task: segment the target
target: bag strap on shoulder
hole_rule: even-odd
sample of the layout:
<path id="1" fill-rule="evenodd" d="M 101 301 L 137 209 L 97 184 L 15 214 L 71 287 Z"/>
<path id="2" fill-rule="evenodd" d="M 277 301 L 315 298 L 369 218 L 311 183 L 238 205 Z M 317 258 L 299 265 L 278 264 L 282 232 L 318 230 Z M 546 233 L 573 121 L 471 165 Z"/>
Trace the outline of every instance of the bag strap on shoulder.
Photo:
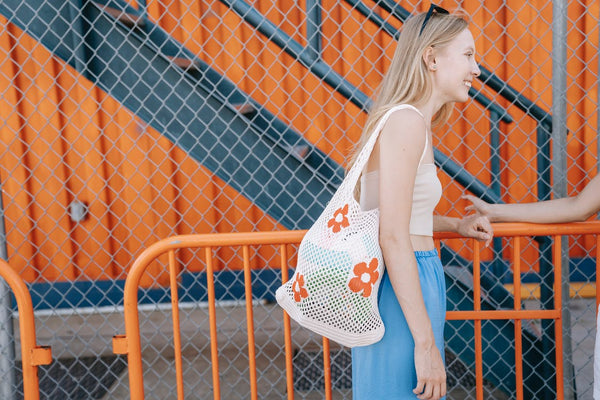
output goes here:
<path id="1" fill-rule="evenodd" d="M 385 113 L 379 121 L 374 130 L 357 157 L 355 162 L 350 169 L 342 184 L 343 185 L 350 185 L 349 190 L 353 190 L 357 183 L 359 177 L 369 158 L 380 133 L 389 116 L 395 111 L 408 108 L 413 110 L 423 117 L 422 113 L 415 107 L 409 104 L 402 104 L 393 107 Z"/>

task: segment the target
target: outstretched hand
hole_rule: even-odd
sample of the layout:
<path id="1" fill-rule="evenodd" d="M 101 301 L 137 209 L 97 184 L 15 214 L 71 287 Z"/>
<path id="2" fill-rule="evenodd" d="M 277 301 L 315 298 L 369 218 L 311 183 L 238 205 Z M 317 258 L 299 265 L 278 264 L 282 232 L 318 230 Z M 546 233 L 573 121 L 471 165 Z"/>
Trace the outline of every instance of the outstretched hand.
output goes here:
<path id="1" fill-rule="evenodd" d="M 460 221 L 457 232 L 463 237 L 474 238 L 480 241 L 485 241 L 485 247 L 488 247 L 492 240 L 493 236 L 493 229 L 487 217 L 479 214 L 474 214 L 463 217 Z"/>
<path id="2" fill-rule="evenodd" d="M 486 217 L 489 217 L 490 211 L 489 209 L 490 205 L 486 202 L 475 196 L 469 194 L 465 194 L 460 197 L 472 203 L 464 208 L 467 211 L 471 211 Z"/>

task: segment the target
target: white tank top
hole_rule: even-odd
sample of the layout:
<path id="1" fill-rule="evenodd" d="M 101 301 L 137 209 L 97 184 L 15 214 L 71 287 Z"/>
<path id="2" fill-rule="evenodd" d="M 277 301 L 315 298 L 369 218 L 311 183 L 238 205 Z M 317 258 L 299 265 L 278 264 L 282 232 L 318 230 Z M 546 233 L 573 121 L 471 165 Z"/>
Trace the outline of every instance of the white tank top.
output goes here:
<path id="1" fill-rule="evenodd" d="M 414 235 L 433 236 L 433 212 L 441 197 L 442 193 L 442 186 L 437 175 L 437 170 L 434 163 L 421 163 L 428 148 L 427 132 L 424 151 L 420 159 L 416 174 L 412 199 L 412 208 L 409 229 L 409 234 Z M 379 207 L 379 171 L 375 170 L 367 173 L 363 173 L 361 177 L 361 184 L 360 205 L 363 210 L 369 210 Z"/>

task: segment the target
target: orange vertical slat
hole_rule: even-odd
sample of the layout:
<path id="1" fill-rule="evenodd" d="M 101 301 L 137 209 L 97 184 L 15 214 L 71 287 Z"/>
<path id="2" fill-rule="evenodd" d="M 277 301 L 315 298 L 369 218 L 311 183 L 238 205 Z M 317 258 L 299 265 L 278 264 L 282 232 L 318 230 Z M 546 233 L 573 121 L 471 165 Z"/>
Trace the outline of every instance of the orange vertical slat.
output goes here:
<path id="1" fill-rule="evenodd" d="M 596 284 L 595 282 L 596 288 L 596 315 L 598 312 L 598 307 L 600 304 L 600 286 L 599 282 L 600 272 L 600 235 L 596 235 Z"/>
<path id="2" fill-rule="evenodd" d="M 325 394 L 325 400 L 332 400 L 332 384 L 331 369 L 330 348 L 330 344 L 329 340 L 325 337 L 323 337 L 323 354 L 324 372 Z"/>
<path id="3" fill-rule="evenodd" d="M 483 400 L 483 371 L 482 348 L 482 328 L 481 317 L 474 319 L 475 339 L 475 358 L 476 380 L 476 392 L 477 400 Z M 472 240 L 473 244 L 473 268 L 474 290 L 474 311 L 481 311 L 481 296 L 480 277 L 481 273 L 480 269 L 479 242 L 476 240 Z"/>
<path id="4" fill-rule="evenodd" d="M 252 298 L 251 274 L 249 258 L 249 249 L 247 245 L 242 246 L 243 252 L 244 276 L 246 303 L 247 330 L 248 340 L 249 373 L 251 394 L 251 400 L 257 400 L 257 386 L 256 363 L 254 328 Z"/>
<path id="5" fill-rule="evenodd" d="M 288 400 L 294 400 L 293 370 L 293 361 L 291 335 L 291 327 L 290 318 L 287 312 L 283 311 L 284 321 L 284 330 L 285 352 L 286 378 L 286 383 Z M 282 285 L 289 280 L 287 250 L 287 246 L 283 243 L 280 247 L 280 254 L 282 278 Z"/>
<path id="6" fill-rule="evenodd" d="M 177 270 L 174 250 L 170 250 L 168 253 L 169 257 L 169 266 L 170 286 L 172 311 L 173 327 L 174 355 L 176 370 L 177 394 L 177 398 L 180 400 L 184 400 L 183 372 L 182 361 L 182 351 L 180 325 L 180 321 L 178 297 Z"/>
<path id="7" fill-rule="evenodd" d="M 124 291 L 124 312 L 125 332 L 123 349 L 125 354 L 127 354 L 130 395 L 130 400 L 144 400 L 143 368 L 141 350 L 141 342 L 139 326 L 138 299 L 137 297 L 139 284 L 139 278 L 143 273 L 146 266 L 144 258 L 140 257 L 134 261 L 127 279 L 126 279 Z"/>
<path id="8" fill-rule="evenodd" d="M 207 291 L 208 297 L 209 319 L 210 326 L 211 346 L 212 377 L 213 381 L 213 396 L 214 400 L 221 400 L 220 391 L 219 364 L 218 357 L 217 327 L 214 282 L 214 273 L 212 251 L 212 247 L 207 246 L 205 249 L 205 256 L 207 268 Z"/>
<path id="9" fill-rule="evenodd" d="M 522 323 L 520 319 L 515 319 L 514 325 L 515 343 L 515 362 L 516 390 L 517 400 L 523 400 L 523 364 L 522 355 L 523 351 L 522 346 Z M 521 269 L 521 238 L 517 235 L 514 239 L 513 248 L 513 271 L 514 293 L 514 309 L 517 311 L 521 309 L 521 281 L 520 277 Z"/>
<path id="10" fill-rule="evenodd" d="M 559 316 L 555 321 L 556 355 L 556 384 L 557 400 L 562 400 L 564 397 L 564 387 L 563 352 L 562 309 L 562 264 L 561 249 L 562 237 L 557 235 L 558 236 L 554 236 L 553 255 L 554 265 L 554 298 L 555 310 L 559 311 Z"/>

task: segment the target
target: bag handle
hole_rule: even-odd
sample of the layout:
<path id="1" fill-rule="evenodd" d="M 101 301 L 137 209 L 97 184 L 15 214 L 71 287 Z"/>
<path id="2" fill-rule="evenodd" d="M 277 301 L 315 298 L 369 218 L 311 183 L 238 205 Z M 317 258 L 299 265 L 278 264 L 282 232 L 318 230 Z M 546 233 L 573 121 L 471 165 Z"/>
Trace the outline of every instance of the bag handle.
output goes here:
<path id="1" fill-rule="evenodd" d="M 393 107 L 385 113 L 376 126 L 374 131 L 369 138 L 360 152 L 355 162 L 350 169 L 345 180 L 342 182 L 342 186 L 350 185 L 349 190 L 354 190 L 358 181 L 358 179 L 368 160 L 384 124 L 392 113 L 398 110 L 408 108 L 413 110 L 423 117 L 422 113 L 415 107 L 409 104 L 402 104 Z"/>

